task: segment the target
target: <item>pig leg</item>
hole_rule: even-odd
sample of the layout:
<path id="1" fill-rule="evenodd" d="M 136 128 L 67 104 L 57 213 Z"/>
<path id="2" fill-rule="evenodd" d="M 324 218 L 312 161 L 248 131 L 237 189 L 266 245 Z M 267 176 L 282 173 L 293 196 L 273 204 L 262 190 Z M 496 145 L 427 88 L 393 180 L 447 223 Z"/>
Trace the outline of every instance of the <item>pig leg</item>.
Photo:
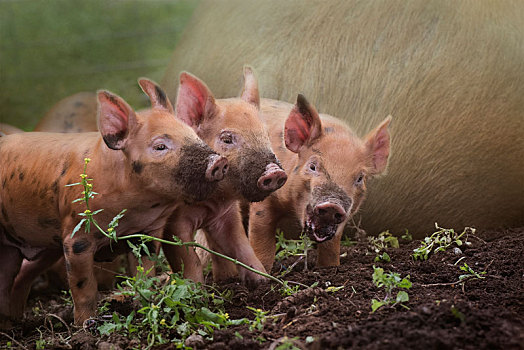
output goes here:
<path id="1" fill-rule="evenodd" d="M 253 250 L 246 235 L 242 222 L 240 211 L 237 205 L 233 205 L 221 216 L 220 220 L 214 220 L 206 229 L 206 235 L 211 248 L 215 249 L 219 252 L 236 259 L 251 267 L 263 272 L 267 272 L 266 271 Z M 230 262 L 225 261 L 221 258 L 213 256 L 213 274 L 215 279 L 228 278 L 234 267 Z M 265 277 L 259 275 L 239 267 L 238 272 L 242 280 L 254 283 L 265 281 Z M 224 267 L 225 271 L 221 271 L 220 266 Z"/>
<path id="2" fill-rule="evenodd" d="M 319 267 L 340 266 L 340 244 L 343 231 L 345 225 L 340 225 L 340 227 L 335 235 L 331 240 L 317 244 L 317 249 L 318 255 L 317 262 L 317 266 Z"/>
<path id="3" fill-rule="evenodd" d="M 96 311 L 97 287 L 97 282 L 95 277 L 93 268 L 94 262 L 95 242 L 84 235 L 76 234 L 72 239 L 70 234 L 71 230 L 65 230 L 64 249 L 68 279 L 74 305 L 74 319 L 75 325 L 82 325 L 85 320 L 95 315 Z"/>
<path id="4" fill-rule="evenodd" d="M 47 250 L 39 254 L 36 259 L 30 261 L 24 260 L 17 276 L 14 282 L 11 292 L 12 297 L 11 302 L 11 313 L 16 317 L 22 317 L 27 299 L 29 295 L 33 281 L 41 274 L 55 263 L 64 253 L 60 250 Z"/>
<path id="5" fill-rule="evenodd" d="M 8 320 L 11 315 L 10 307 L 11 301 L 11 289 L 22 262 L 22 255 L 18 249 L 10 246 L 0 246 L 0 267 L 0 328 L 4 328 L 8 324 Z"/>
<path id="6" fill-rule="evenodd" d="M 170 245 L 171 244 L 162 243 L 162 248 L 173 272 L 179 272 L 183 270 L 183 276 L 196 282 L 204 283 L 204 279 L 202 265 L 194 248 L 186 246 L 186 247 Z M 183 241 L 181 242 L 189 242 L 193 241 L 193 236 L 194 228 L 191 222 L 181 219 L 176 219 L 169 222 L 164 232 L 164 239 L 171 240 L 172 235 L 175 235 Z"/>
<path id="7" fill-rule="evenodd" d="M 275 259 L 276 249 L 276 227 L 278 220 L 277 216 L 272 214 L 263 202 L 258 203 L 252 203 L 250 207 L 249 222 L 249 241 L 257 257 L 263 265 L 266 271 L 271 271 Z"/>

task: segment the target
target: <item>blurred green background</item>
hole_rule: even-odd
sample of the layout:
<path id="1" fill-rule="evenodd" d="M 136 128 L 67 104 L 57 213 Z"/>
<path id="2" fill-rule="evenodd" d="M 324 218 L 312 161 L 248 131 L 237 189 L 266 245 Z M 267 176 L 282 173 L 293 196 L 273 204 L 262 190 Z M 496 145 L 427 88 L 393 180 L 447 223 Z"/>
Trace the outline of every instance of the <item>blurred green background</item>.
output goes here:
<path id="1" fill-rule="evenodd" d="M 184 0 L 0 0 L 0 123 L 8 123 L 30 131 L 40 118 L 60 99 L 80 91 L 95 91 L 100 88 L 107 89 L 120 95 L 136 109 L 147 106 L 147 99 L 138 86 L 136 78 L 144 76 L 160 82 L 176 43 L 182 31 L 198 2 Z"/>

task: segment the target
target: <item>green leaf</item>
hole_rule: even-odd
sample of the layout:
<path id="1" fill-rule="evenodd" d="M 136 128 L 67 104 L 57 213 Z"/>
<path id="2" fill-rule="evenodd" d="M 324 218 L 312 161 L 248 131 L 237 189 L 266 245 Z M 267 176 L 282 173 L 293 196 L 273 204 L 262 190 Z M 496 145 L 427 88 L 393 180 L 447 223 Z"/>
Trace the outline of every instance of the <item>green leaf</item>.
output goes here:
<path id="1" fill-rule="evenodd" d="M 403 291 L 399 291 L 397 294 L 396 299 L 396 303 L 401 303 L 408 302 L 409 300 L 409 296 L 407 292 Z"/>
<path id="2" fill-rule="evenodd" d="M 372 313 L 373 313 L 381 307 L 387 303 L 374 299 L 372 299 L 372 303 L 371 307 L 372 309 Z"/>
<path id="3" fill-rule="evenodd" d="M 86 220 L 85 218 L 83 219 L 77 224 L 72 232 L 71 237 L 72 239 L 74 235 L 79 229 L 80 229 L 82 225 Z"/>

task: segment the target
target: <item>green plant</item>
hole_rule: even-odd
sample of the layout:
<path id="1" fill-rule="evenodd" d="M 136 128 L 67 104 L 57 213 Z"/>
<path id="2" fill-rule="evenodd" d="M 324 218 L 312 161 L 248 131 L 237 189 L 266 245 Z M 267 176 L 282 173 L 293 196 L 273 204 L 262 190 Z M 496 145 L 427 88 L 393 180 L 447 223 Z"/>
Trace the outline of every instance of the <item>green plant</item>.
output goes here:
<path id="1" fill-rule="evenodd" d="M 109 334 L 114 332 L 123 333 L 129 336 L 134 334 L 141 339 L 147 339 L 148 349 L 154 345 L 166 343 L 170 341 L 182 346 L 186 338 L 194 333 L 210 338 L 214 330 L 233 325 L 247 323 L 246 319 L 230 320 L 228 314 L 223 311 L 224 298 L 220 294 L 210 293 L 200 285 L 183 278 L 178 274 L 172 274 L 167 282 L 162 284 L 157 277 L 149 277 L 142 267 L 138 265 L 136 277 L 125 277 L 119 288 L 121 294 L 129 296 L 142 307 L 136 311 L 131 312 L 128 316 L 124 317 L 116 313 L 112 314 L 111 320 L 104 323 L 97 328 L 101 334 Z"/>
<path id="2" fill-rule="evenodd" d="M 305 268 L 307 270 L 307 252 L 313 248 L 313 243 L 310 238 L 306 235 L 302 234 L 298 240 L 286 239 L 282 230 L 277 230 L 277 238 L 276 249 L 277 253 L 275 257 L 275 260 L 280 262 L 289 257 L 298 257 L 304 260 Z M 281 278 L 283 276 L 292 270 L 292 268 L 288 268 L 281 274 Z"/>
<path id="3" fill-rule="evenodd" d="M 254 320 L 249 323 L 249 329 L 250 331 L 257 330 L 261 331 L 264 327 L 264 323 L 267 321 L 267 317 L 268 311 L 264 311 L 261 309 L 248 306 L 246 308 L 253 312 L 255 317 Z"/>
<path id="4" fill-rule="evenodd" d="M 431 252 L 436 253 L 440 251 L 444 251 L 453 244 L 460 246 L 466 242 L 467 242 L 468 234 L 475 234 L 475 228 L 466 227 L 460 234 L 451 229 L 440 228 L 436 222 L 435 224 L 437 231 L 430 236 L 421 241 L 421 246 L 413 250 L 412 257 L 416 260 L 427 260 Z M 463 242 L 462 238 L 465 234 L 467 236 Z"/>
<path id="5" fill-rule="evenodd" d="M 406 241 L 412 241 L 413 239 L 412 235 L 411 234 L 406 228 L 405 232 L 406 233 L 402 235 L 401 238 L 402 239 Z"/>
<path id="6" fill-rule="evenodd" d="M 376 256 L 374 260 L 376 262 L 390 262 L 391 260 L 390 255 L 385 252 L 384 252 L 381 254 Z"/>
<path id="7" fill-rule="evenodd" d="M 372 312 L 374 312 L 384 305 L 390 305 L 394 306 L 398 304 L 406 308 L 408 308 L 403 303 L 409 301 L 409 296 L 407 292 L 402 290 L 397 292 L 396 297 L 392 297 L 392 293 L 395 288 L 410 289 L 412 285 L 409 275 L 404 278 L 400 278 L 400 274 L 391 272 L 385 273 L 384 269 L 373 266 L 374 271 L 372 276 L 374 284 L 379 288 L 384 287 L 386 294 L 383 300 L 372 299 Z"/>
<path id="8" fill-rule="evenodd" d="M 300 339 L 297 337 L 290 338 L 286 336 L 283 337 L 277 340 L 280 344 L 274 348 L 276 349 L 274 350 L 300 350 L 301 348 L 296 345 L 296 342 Z"/>
<path id="9" fill-rule="evenodd" d="M 341 240 L 341 245 L 345 247 L 349 247 L 357 244 L 357 241 L 351 240 L 351 239 L 348 234 L 344 234 Z"/>
<path id="10" fill-rule="evenodd" d="M 464 263 L 461 267 L 460 265 L 460 270 L 467 272 L 466 273 L 459 276 L 459 281 L 464 281 L 468 279 L 483 279 L 486 277 L 482 276 L 482 275 L 486 274 L 486 270 L 479 273 L 475 272 L 472 268 L 467 265 L 467 263 Z"/>
<path id="11" fill-rule="evenodd" d="M 376 254 L 374 261 L 377 262 L 383 261 L 386 262 L 390 262 L 391 260 L 390 256 L 384 251 L 389 247 L 394 248 L 399 248 L 399 244 L 398 239 L 394 236 L 388 231 L 381 232 L 377 237 L 368 236 L 368 250 Z M 379 253 L 384 252 L 381 254 Z"/>

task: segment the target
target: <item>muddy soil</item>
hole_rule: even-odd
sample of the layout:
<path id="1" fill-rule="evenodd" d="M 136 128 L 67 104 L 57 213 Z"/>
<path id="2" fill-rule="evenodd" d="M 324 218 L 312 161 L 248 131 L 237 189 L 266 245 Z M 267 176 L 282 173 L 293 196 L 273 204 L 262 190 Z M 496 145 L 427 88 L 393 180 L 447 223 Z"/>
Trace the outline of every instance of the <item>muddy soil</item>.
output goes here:
<path id="1" fill-rule="evenodd" d="M 225 307 L 231 318 L 253 318 L 253 312 L 245 308 L 249 306 L 269 312 L 263 329 L 249 330 L 248 324 L 215 331 L 212 341 L 195 341 L 196 348 L 215 349 L 292 349 L 384 349 L 524 349 L 524 228 L 489 232 L 477 232 L 478 238 L 470 238 L 471 245 L 434 254 L 426 261 L 414 261 L 411 256 L 413 249 L 420 245 L 419 241 L 408 242 L 400 240 L 400 248 L 389 248 L 390 262 L 374 262 L 375 254 L 370 254 L 365 242 L 344 248 L 340 266 L 335 268 L 315 268 L 315 252 L 308 256 L 308 271 L 304 270 L 303 261 L 298 262 L 285 278 L 309 286 L 318 281 L 316 288 L 305 289 L 289 297 L 282 297 L 276 285 L 266 284 L 254 289 L 248 289 L 237 281 L 228 281 L 219 288 L 233 290 L 233 297 Z M 43 348 L 103 349 L 141 348 L 144 344 L 115 334 L 109 337 L 72 328 L 72 307 L 59 294 L 32 296 L 25 320 L 11 331 L 0 333 L 0 348 L 6 347 L 9 340 L 12 347 L 35 349 L 40 338 L 55 339 L 52 345 L 49 341 Z M 372 283 L 373 265 L 398 273 L 403 277 L 409 275 L 413 286 L 408 290 L 409 300 L 404 306 L 383 307 L 372 314 L 371 299 L 384 299 L 384 290 L 378 288 Z M 467 279 L 465 283 L 458 283 L 462 264 L 466 263 L 476 272 L 486 271 L 483 279 Z M 274 267 L 274 274 L 294 263 L 297 258 L 290 258 Z M 117 311 L 123 314 L 129 313 L 132 307 L 119 305 Z M 174 345 L 163 345 L 157 349 L 172 349 Z"/>

